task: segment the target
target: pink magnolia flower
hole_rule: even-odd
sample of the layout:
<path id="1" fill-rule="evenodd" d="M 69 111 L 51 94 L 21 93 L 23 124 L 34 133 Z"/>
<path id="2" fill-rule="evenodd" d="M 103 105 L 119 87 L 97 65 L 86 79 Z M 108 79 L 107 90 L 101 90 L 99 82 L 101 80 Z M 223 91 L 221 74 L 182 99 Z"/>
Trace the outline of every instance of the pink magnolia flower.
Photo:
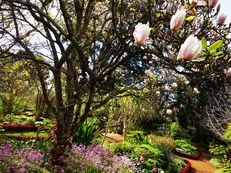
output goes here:
<path id="1" fill-rule="evenodd" d="M 176 13 L 172 16 L 170 23 L 170 29 L 174 31 L 180 30 L 179 29 L 182 25 L 184 21 L 186 15 L 186 11 L 183 7 L 182 9 L 178 9 Z"/>
<path id="2" fill-rule="evenodd" d="M 210 0 L 208 1 L 208 5 L 210 8 L 214 8 L 216 5 L 218 1 L 219 0 Z"/>
<path id="3" fill-rule="evenodd" d="M 183 60 L 190 61 L 197 57 L 197 56 L 202 49 L 202 45 L 200 40 L 196 39 L 198 38 L 192 35 L 190 35 L 181 46 L 180 50 L 177 57 L 177 60 Z"/>
<path id="4" fill-rule="evenodd" d="M 224 24 L 227 17 L 225 14 L 221 14 L 220 16 L 219 14 L 217 21 L 217 25 L 223 25 Z"/>
<path id="5" fill-rule="evenodd" d="M 135 41 L 136 45 L 140 46 L 140 45 L 144 44 L 147 38 L 149 37 L 151 29 L 149 26 L 149 22 L 146 24 L 138 23 L 135 27 L 135 29 L 133 33 L 133 34 Z"/>

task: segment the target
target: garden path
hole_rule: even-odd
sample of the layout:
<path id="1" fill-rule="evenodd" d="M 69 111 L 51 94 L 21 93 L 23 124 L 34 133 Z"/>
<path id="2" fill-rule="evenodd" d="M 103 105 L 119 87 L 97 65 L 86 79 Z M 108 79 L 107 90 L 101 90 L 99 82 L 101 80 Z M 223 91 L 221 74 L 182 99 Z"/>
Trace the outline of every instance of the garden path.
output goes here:
<path id="1" fill-rule="evenodd" d="M 209 162 L 210 158 L 211 158 L 209 154 L 205 152 L 202 152 L 202 153 L 198 160 L 191 159 L 185 158 L 184 159 L 188 160 L 191 164 L 191 166 L 190 173 L 215 173 L 216 171 L 216 170 Z M 122 135 L 113 133 L 106 133 L 106 137 L 105 134 L 102 134 L 102 136 L 105 136 L 108 142 L 123 142 L 124 138 Z"/>
<path id="2" fill-rule="evenodd" d="M 202 152 L 202 153 L 198 160 L 191 159 L 185 158 L 184 159 L 188 160 L 191 164 L 191 166 L 190 173 L 215 173 L 216 171 L 216 170 L 209 162 L 209 161 L 211 157 L 208 153 L 204 152 Z"/>

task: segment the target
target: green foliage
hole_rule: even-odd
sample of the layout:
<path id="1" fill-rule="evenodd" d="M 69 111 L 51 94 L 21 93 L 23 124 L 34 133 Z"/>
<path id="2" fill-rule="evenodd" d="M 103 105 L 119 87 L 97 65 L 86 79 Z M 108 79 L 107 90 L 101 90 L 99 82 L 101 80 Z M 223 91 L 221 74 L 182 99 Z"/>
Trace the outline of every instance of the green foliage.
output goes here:
<path id="1" fill-rule="evenodd" d="M 170 127 L 169 136 L 173 138 L 177 137 L 179 135 L 180 127 L 179 123 L 178 122 L 174 122 L 170 124 Z"/>
<path id="2" fill-rule="evenodd" d="M 155 145 L 159 145 L 164 147 L 166 149 L 164 150 L 168 150 L 170 151 L 174 150 L 176 146 L 175 145 L 175 141 L 171 138 L 164 136 L 158 136 L 151 134 L 149 135 L 148 135 L 144 138 L 147 138 L 150 144 Z"/>
<path id="3" fill-rule="evenodd" d="M 211 145 L 209 151 L 213 156 L 213 158 L 215 158 L 219 160 L 226 160 L 227 158 L 227 154 L 229 149 L 223 145 L 214 144 L 216 145 Z"/>
<path id="4" fill-rule="evenodd" d="M 191 144 L 188 140 L 182 139 L 178 140 L 175 140 L 176 146 L 176 148 L 180 149 L 182 152 L 188 154 L 192 154 L 192 155 L 197 153 L 197 148 Z"/>
<path id="5" fill-rule="evenodd" d="M 163 160 L 161 158 L 164 156 L 159 149 L 150 145 L 146 144 L 141 144 L 136 146 L 135 145 L 134 152 L 131 156 L 133 158 L 141 158 L 142 160 L 142 167 L 145 169 L 151 170 L 154 167 L 161 167 L 163 163 Z"/>
<path id="6" fill-rule="evenodd" d="M 186 167 L 186 164 L 184 160 L 182 158 L 176 157 L 177 158 L 172 158 L 174 159 L 170 162 L 168 167 L 166 171 L 164 172 L 169 173 L 177 173 L 181 172 L 182 169 L 185 165 Z"/>
<path id="7" fill-rule="evenodd" d="M 228 140 L 226 141 L 231 142 L 231 123 L 228 123 L 228 126 L 224 134 L 225 141 L 226 140 Z"/>
<path id="8" fill-rule="evenodd" d="M 212 159 L 210 161 L 211 164 L 218 169 L 217 173 L 229 173 L 231 172 L 231 168 L 230 155 L 230 146 L 227 146 L 215 144 L 216 145 L 210 145 L 210 147 L 209 151 L 212 155 Z"/>
<path id="9" fill-rule="evenodd" d="M 211 52 L 216 52 L 216 50 L 222 46 L 223 42 L 222 40 L 219 40 L 213 43 L 213 44 L 209 46 L 208 50 Z"/>
<path id="10" fill-rule="evenodd" d="M 207 41 L 204 36 L 203 38 L 202 36 L 202 41 L 201 39 L 202 43 L 202 48 L 205 49 L 207 48 Z"/>
<path id="11" fill-rule="evenodd" d="M 96 119 L 94 118 L 88 118 L 81 126 L 74 135 L 73 140 L 74 143 L 79 144 L 89 145 L 94 139 L 98 137 L 97 133 L 96 135 L 95 133 L 98 127 L 98 124 Z"/>
<path id="12" fill-rule="evenodd" d="M 135 149 L 134 148 L 135 145 L 125 141 L 126 142 L 118 143 L 105 143 L 105 146 L 107 149 L 115 154 L 120 154 L 118 155 L 133 153 L 131 152 Z"/>
<path id="13" fill-rule="evenodd" d="M 129 134 L 128 133 L 125 137 L 125 140 L 130 142 L 133 143 L 139 143 L 143 142 L 144 138 L 144 132 L 142 131 L 137 130 L 135 131 L 130 131 Z"/>
<path id="14" fill-rule="evenodd" d="M 35 117 L 31 116 L 21 115 L 17 115 L 9 114 L 5 116 L 1 116 L 0 121 L 0 123 L 4 123 L 17 124 L 29 124 L 34 125 L 35 123 Z"/>

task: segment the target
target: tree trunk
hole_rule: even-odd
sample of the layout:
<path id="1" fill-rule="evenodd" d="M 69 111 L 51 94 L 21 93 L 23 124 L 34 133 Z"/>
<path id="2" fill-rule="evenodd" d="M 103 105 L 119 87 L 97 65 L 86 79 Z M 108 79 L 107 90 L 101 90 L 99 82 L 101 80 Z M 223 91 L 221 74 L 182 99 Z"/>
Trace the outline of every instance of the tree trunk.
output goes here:
<path id="1" fill-rule="evenodd" d="M 70 129 L 71 129 L 70 127 L 71 125 L 64 124 L 63 122 L 58 121 L 57 124 L 56 139 L 53 147 L 51 151 L 51 160 L 53 165 L 57 165 L 62 166 L 65 164 L 63 160 L 63 159 L 60 158 L 66 155 L 65 152 L 69 149 L 71 148 L 72 140 L 73 136 L 71 135 L 72 133 Z"/>

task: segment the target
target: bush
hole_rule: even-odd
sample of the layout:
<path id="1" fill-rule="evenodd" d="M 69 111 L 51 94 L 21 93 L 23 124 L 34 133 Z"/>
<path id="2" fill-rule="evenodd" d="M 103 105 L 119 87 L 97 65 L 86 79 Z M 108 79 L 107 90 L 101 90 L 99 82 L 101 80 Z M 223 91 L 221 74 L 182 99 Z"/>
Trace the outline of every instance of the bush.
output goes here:
<path id="1" fill-rule="evenodd" d="M 124 142 L 120 143 L 106 143 L 104 144 L 107 149 L 115 154 L 122 155 L 127 155 L 131 154 L 134 149 L 134 144 L 132 144 L 128 142 Z"/>
<path id="2" fill-rule="evenodd" d="M 224 134 L 225 141 L 226 140 L 228 140 L 226 141 L 231 142 L 231 123 L 228 123 L 228 126 Z"/>
<path id="3" fill-rule="evenodd" d="M 212 155 L 212 159 L 210 161 L 211 164 L 218 169 L 218 173 L 230 173 L 231 171 L 231 165 L 229 155 L 230 150 L 230 146 L 225 147 L 224 145 L 220 145 L 216 144 L 214 145 L 210 145 L 210 147 L 209 151 Z"/>
<path id="4" fill-rule="evenodd" d="M 196 152 L 198 152 L 196 147 L 192 145 L 189 141 L 182 139 L 180 140 L 175 140 L 177 151 L 180 152 L 187 154 L 194 155 L 198 153 Z"/>
<path id="5" fill-rule="evenodd" d="M 153 145 L 160 144 L 158 145 L 163 145 L 164 147 L 169 149 L 171 150 L 175 149 L 176 145 L 175 146 L 175 141 L 171 138 L 163 136 L 158 136 L 151 134 L 149 135 L 148 135 L 144 138 L 147 138 L 150 144 L 151 143 Z"/>
<path id="6" fill-rule="evenodd" d="M 73 138 L 73 142 L 77 144 L 81 144 L 88 145 L 97 137 L 99 136 L 96 134 L 95 133 L 98 127 L 97 122 L 98 121 L 94 118 L 88 118 L 81 126 L 77 132 L 75 134 Z"/>

